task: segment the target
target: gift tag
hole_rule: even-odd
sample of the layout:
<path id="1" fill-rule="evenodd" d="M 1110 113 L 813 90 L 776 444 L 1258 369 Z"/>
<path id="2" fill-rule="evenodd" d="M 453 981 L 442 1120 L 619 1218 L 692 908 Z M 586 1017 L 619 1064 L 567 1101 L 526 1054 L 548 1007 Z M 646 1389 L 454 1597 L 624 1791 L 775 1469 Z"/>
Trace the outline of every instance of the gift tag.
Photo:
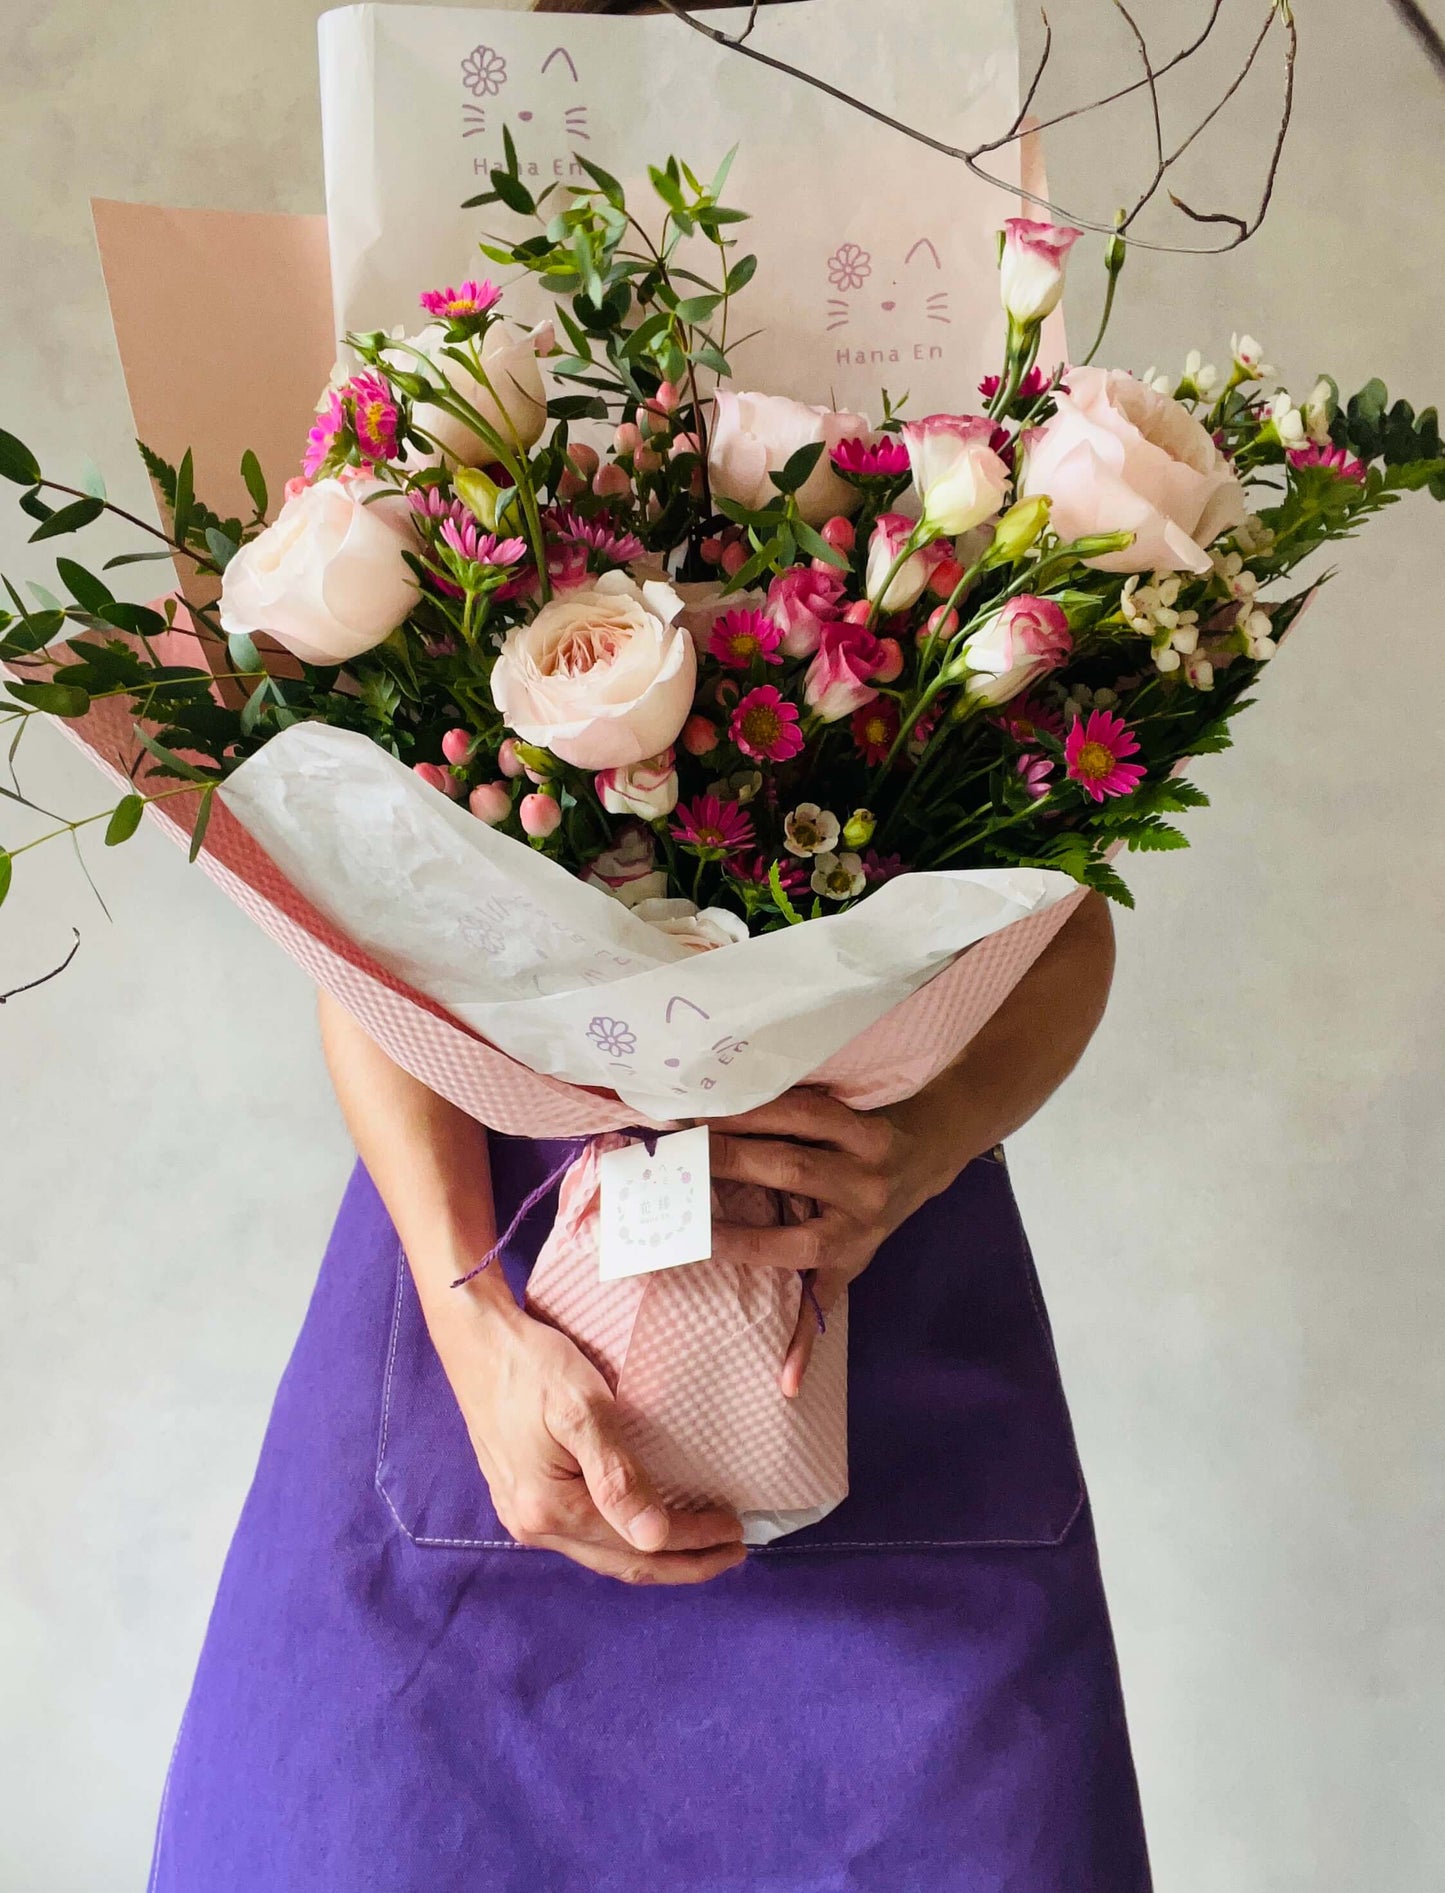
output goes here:
<path id="1" fill-rule="evenodd" d="M 651 1153 L 642 1141 L 604 1153 L 600 1159 L 600 1277 L 613 1280 L 705 1260 L 712 1252 L 708 1129 L 702 1126 L 658 1137 Z"/>

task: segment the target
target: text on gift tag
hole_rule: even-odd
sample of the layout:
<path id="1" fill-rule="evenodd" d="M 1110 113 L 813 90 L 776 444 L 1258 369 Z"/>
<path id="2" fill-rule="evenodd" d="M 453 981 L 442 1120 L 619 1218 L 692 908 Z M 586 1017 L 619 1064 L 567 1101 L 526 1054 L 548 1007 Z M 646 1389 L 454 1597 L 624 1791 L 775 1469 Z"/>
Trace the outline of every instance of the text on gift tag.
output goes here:
<path id="1" fill-rule="evenodd" d="M 705 1260 L 711 1255 L 709 1132 L 702 1126 L 658 1137 L 651 1151 L 641 1142 L 606 1152 L 600 1157 L 600 1277 L 607 1281 Z"/>

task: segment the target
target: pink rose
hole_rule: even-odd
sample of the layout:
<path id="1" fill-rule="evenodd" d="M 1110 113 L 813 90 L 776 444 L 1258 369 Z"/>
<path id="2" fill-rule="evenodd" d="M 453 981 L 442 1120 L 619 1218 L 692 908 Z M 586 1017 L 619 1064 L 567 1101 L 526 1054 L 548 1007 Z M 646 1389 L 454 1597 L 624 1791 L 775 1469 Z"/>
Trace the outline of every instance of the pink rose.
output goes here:
<path id="1" fill-rule="evenodd" d="M 952 557 L 953 547 L 947 539 L 937 539 L 920 547 L 909 556 L 890 579 L 889 574 L 908 541 L 918 528 L 919 522 L 897 512 L 879 515 L 869 542 L 865 584 L 868 599 L 879 604 L 882 611 L 889 614 L 907 610 L 923 594 L 938 566 Z"/>
<path id="2" fill-rule="evenodd" d="M 720 580 L 679 581 L 673 588 L 684 604 L 678 621 L 687 629 L 698 652 L 705 653 L 718 617 L 734 610 L 763 609 L 767 602 L 767 595 L 756 589 L 739 590 L 724 595 Z M 636 573 L 639 568 L 635 564 L 631 569 Z"/>
<path id="3" fill-rule="evenodd" d="M 578 767 L 599 770 L 652 758 L 675 741 L 690 712 L 696 672 L 696 654 L 690 637 L 677 621 L 683 602 L 667 584 L 650 580 L 639 587 L 627 574 L 614 570 L 545 604 L 530 622 L 509 629 L 491 677 L 492 696 L 509 730 Z"/>
<path id="4" fill-rule="evenodd" d="M 401 372 L 425 373 L 424 366 L 410 350 L 417 349 L 435 373 L 505 441 L 528 449 L 541 437 L 547 426 L 545 385 L 538 363 L 538 342 L 547 340 L 544 332 L 522 333 L 503 320 L 492 321 L 476 345 L 486 383 L 445 352 L 448 345 L 446 324 L 432 323 L 410 339 L 408 348 L 392 347 L 385 352 L 390 365 Z M 449 461 L 473 467 L 490 465 L 497 458 L 494 451 L 470 423 L 436 404 L 421 401 L 414 406 L 413 419 Z M 407 465 L 425 465 L 438 459 L 437 451 L 409 456 Z"/>
<path id="5" fill-rule="evenodd" d="M 595 886 L 630 908 L 645 900 L 665 897 L 669 881 L 666 872 L 656 868 L 656 852 L 652 835 L 638 822 L 628 822 L 622 827 L 612 848 L 596 858 L 582 877 L 587 884 Z"/>
<path id="6" fill-rule="evenodd" d="M 1016 695 L 1038 676 L 1061 665 L 1071 652 L 1073 643 L 1068 620 L 1062 608 L 1052 600 L 1025 594 L 1016 596 L 965 643 L 956 660 L 960 673 L 966 673 L 968 695 L 988 705 L 1000 705 Z"/>
<path id="7" fill-rule="evenodd" d="M 817 649 L 823 627 L 837 618 L 846 580 L 840 571 L 799 566 L 788 568 L 774 577 L 767 593 L 766 615 L 783 631 L 782 648 L 787 656 L 794 658 L 809 656 Z"/>
<path id="8" fill-rule="evenodd" d="M 1028 327 L 1041 323 L 1060 301 L 1064 284 L 1064 273 L 1070 251 L 1083 232 L 1075 228 L 1014 217 L 1005 221 L 1003 250 L 1000 261 L 1000 289 L 1003 306 L 1013 322 Z"/>
<path id="9" fill-rule="evenodd" d="M 824 626 L 819 647 L 804 678 L 804 697 L 809 708 L 824 722 L 839 721 L 875 699 L 878 694 L 871 681 L 886 664 L 888 655 L 880 641 L 865 626 L 844 622 Z"/>
<path id="10" fill-rule="evenodd" d="M 1031 438 L 1020 495 L 1046 494 L 1051 500 L 1051 526 L 1063 540 L 1126 530 L 1136 535 L 1129 547 L 1084 561 L 1096 569 L 1118 572 L 1175 571 L 1210 572 L 1209 545 L 1245 519 L 1243 487 L 1208 432 L 1179 402 L 1152 390 L 1126 373 L 1090 367 L 1070 370 L 1070 391 L 1055 394 L 1057 413 Z"/>
<path id="11" fill-rule="evenodd" d="M 938 414 L 904 425 L 902 433 L 921 503 L 923 524 L 934 534 L 952 537 L 970 530 L 998 513 L 1011 478 L 1009 468 L 991 445 L 995 425 L 987 418 Z"/>
<path id="12" fill-rule="evenodd" d="M 274 522 L 241 548 L 228 563 L 222 582 L 219 618 L 229 634 L 268 633 L 306 663 L 338 666 L 379 644 L 405 620 L 416 599 L 419 586 L 403 555 L 421 550 L 408 505 L 397 490 L 369 477 L 343 481 L 323 478 L 287 498 Z"/>
<path id="13" fill-rule="evenodd" d="M 796 451 L 819 440 L 825 449 L 809 478 L 795 496 L 803 519 L 816 528 L 833 516 L 852 514 L 861 502 L 861 491 L 846 484 L 832 469 L 829 452 L 842 439 L 869 433 L 869 424 L 863 417 L 800 403 L 789 398 L 718 389 L 708 458 L 712 491 L 750 509 L 760 510 L 779 495 L 769 476 L 782 468 Z"/>
<path id="14" fill-rule="evenodd" d="M 670 747 L 657 755 L 637 763 L 616 767 L 599 772 L 595 778 L 595 788 L 602 805 L 609 813 L 633 815 L 647 821 L 655 820 L 672 812 L 678 800 L 679 786 L 675 766 L 675 751 Z"/>

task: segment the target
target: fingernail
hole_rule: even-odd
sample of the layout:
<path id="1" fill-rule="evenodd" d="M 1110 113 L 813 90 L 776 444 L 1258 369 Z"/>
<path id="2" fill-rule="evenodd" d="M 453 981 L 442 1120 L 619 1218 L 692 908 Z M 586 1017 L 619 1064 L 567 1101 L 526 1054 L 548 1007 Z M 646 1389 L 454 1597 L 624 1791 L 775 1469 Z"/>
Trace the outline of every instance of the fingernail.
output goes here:
<path id="1" fill-rule="evenodd" d="M 631 1534 L 634 1543 L 640 1550 L 658 1550 L 666 1541 L 669 1531 L 669 1522 L 666 1512 L 654 1505 L 640 1512 L 632 1523 Z"/>

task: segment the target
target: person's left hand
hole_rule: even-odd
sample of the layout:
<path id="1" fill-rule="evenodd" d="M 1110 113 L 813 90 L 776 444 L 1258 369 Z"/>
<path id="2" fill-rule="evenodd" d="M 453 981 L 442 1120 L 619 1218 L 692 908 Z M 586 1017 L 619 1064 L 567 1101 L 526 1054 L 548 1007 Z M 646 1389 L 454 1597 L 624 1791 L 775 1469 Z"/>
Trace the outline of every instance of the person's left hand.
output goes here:
<path id="1" fill-rule="evenodd" d="M 921 1144 L 886 1110 L 858 1112 L 819 1091 L 800 1087 L 765 1106 L 710 1125 L 712 1177 L 743 1181 L 815 1201 L 819 1214 L 799 1224 L 756 1228 L 722 1221 L 714 1224 L 714 1257 L 749 1265 L 805 1272 L 811 1279 L 818 1304 L 826 1315 L 851 1281 L 868 1266 L 882 1242 L 935 1191 Z M 780 1388 L 790 1399 L 799 1392 L 818 1332 L 815 1311 L 806 1293 L 780 1375 Z"/>

